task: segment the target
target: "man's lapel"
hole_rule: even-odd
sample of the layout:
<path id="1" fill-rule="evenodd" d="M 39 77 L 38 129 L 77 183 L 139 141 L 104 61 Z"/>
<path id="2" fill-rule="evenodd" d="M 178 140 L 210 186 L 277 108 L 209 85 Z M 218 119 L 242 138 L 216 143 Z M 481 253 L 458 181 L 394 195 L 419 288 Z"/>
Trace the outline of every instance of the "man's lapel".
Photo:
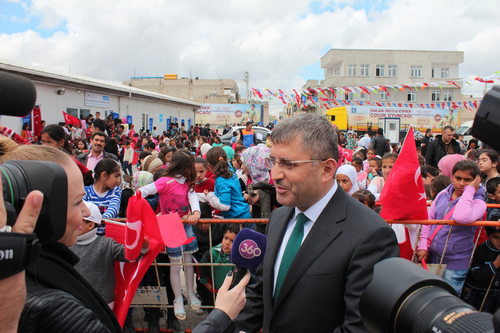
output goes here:
<path id="1" fill-rule="evenodd" d="M 346 215 L 347 196 L 343 190 L 339 187 L 332 198 L 323 211 L 306 237 L 293 261 L 283 282 L 275 307 L 276 308 L 287 294 L 300 278 L 314 262 L 317 258 L 331 243 L 341 232 L 341 230 L 336 223 L 346 219 Z"/>

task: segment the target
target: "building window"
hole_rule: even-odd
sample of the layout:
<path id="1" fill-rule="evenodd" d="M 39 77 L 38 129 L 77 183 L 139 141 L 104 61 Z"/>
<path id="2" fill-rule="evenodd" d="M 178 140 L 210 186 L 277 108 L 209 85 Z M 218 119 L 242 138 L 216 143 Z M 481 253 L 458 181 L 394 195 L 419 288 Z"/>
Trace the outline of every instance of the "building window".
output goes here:
<path id="1" fill-rule="evenodd" d="M 345 93 L 345 100 L 353 100 L 353 94 L 352 92 L 349 92 Z"/>
<path id="2" fill-rule="evenodd" d="M 444 101 L 447 102 L 451 102 L 452 100 L 452 90 L 444 90 Z"/>
<path id="3" fill-rule="evenodd" d="M 391 77 L 397 77 L 397 65 L 388 65 L 388 76 Z"/>
<path id="4" fill-rule="evenodd" d="M 409 91 L 407 95 L 407 101 L 411 101 L 411 102 L 415 101 L 416 94 L 415 91 Z"/>
<path id="5" fill-rule="evenodd" d="M 348 75 L 351 76 L 357 76 L 357 65 L 353 64 L 349 64 L 348 71 L 349 71 Z"/>
<path id="6" fill-rule="evenodd" d="M 337 67 L 332 71 L 332 75 L 335 76 L 340 76 L 340 67 Z"/>
<path id="7" fill-rule="evenodd" d="M 431 74 L 431 78 L 434 78 L 435 76 L 435 71 L 434 67 L 432 67 Z"/>
<path id="8" fill-rule="evenodd" d="M 369 65 L 365 64 L 364 66 L 362 63 L 361 68 L 361 76 L 369 76 Z"/>
<path id="9" fill-rule="evenodd" d="M 414 65 L 412 65 L 411 68 L 411 77 L 422 77 L 422 66 Z"/>
<path id="10" fill-rule="evenodd" d="M 68 114 L 78 118 L 78 109 L 74 108 L 66 108 L 66 113 L 68 113 Z"/>
<path id="11" fill-rule="evenodd" d="M 440 90 L 433 90 L 432 93 L 431 100 L 434 101 L 440 101 Z"/>
<path id="12" fill-rule="evenodd" d="M 389 101 L 389 97 L 387 92 L 383 91 L 381 91 L 380 94 L 380 101 Z"/>
<path id="13" fill-rule="evenodd" d="M 365 98 L 365 94 L 364 93 L 360 93 L 360 99 L 364 100 Z"/>
<path id="14" fill-rule="evenodd" d="M 385 69 L 385 65 L 376 65 L 376 75 L 377 77 L 381 77 L 385 76 L 384 69 Z"/>
<path id="15" fill-rule="evenodd" d="M 450 68 L 448 67 L 441 67 L 441 78 L 449 78 L 450 76 Z"/>

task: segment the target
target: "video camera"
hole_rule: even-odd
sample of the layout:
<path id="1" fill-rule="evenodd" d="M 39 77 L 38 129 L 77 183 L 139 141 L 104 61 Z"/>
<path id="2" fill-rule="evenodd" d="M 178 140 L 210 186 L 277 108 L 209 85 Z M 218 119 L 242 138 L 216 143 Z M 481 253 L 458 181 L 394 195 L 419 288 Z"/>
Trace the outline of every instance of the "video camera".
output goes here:
<path id="1" fill-rule="evenodd" d="M 22 208 L 27 195 L 34 190 L 40 190 L 44 195 L 43 204 L 35 227 L 34 234 L 28 234 L 4 232 L 0 232 L 0 280 L 24 270 L 26 266 L 35 261 L 41 248 L 41 243 L 58 241 L 64 234 L 66 229 L 67 211 L 67 192 L 68 186 L 66 171 L 57 163 L 41 161 L 8 161 L 0 166 L 0 173 L 3 189 L 4 204 L 7 216 L 7 226 L 13 226 Z M 0 71 L 0 114 L 21 117 L 28 115 L 34 108 L 36 100 L 36 89 L 33 83 L 26 78 Z"/>

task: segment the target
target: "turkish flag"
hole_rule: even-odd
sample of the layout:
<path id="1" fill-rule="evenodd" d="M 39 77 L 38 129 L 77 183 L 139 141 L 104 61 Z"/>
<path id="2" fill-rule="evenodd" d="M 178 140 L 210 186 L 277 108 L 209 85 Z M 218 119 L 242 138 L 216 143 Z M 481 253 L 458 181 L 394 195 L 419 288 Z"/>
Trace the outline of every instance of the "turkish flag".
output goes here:
<path id="1" fill-rule="evenodd" d="M 380 202 L 384 205 L 380 214 L 383 219 L 428 219 L 427 206 L 425 191 L 421 176 L 421 172 L 414 139 L 413 127 L 411 127 L 407 134 L 406 138 L 398 157 L 385 183 L 380 196 Z"/>
<path id="2" fill-rule="evenodd" d="M 65 121 L 65 123 L 69 125 L 71 124 L 76 125 L 80 125 L 80 120 L 77 118 L 63 111 L 62 110 Z"/>
<path id="3" fill-rule="evenodd" d="M 380 216 L 385 219 L 402 219 L 428 220 L 427 205 L 425 191 L 422 180 L 420 166 L 418 160 L 413 131 L 413 127 L 411 127 L 407 134 L 406 138 L 398 157 L 385 183 L 380 196 L 380 201 L 382 205 Z M 411 260 L 413 253 L 413 247 L 411 246 L 410 235 L 407 227 L 400 224 L 393 224 L 392 227 L 397 236 L 400 249 L 400 257 Z"/>
<path id="4" fill-rule="evenodd" d="M 34 136 L 39 140 L 41 133 L 43 129 L 41 122 L 41 113 L 40 106 L 38 105 L 36 105 L 33 110 L 33 120 L 34 124 L 33 126 Z"/>
<path id="5" fill-rule="evenodd" d="M 347 161 L 351 162 L 352 160 L 353 154 L 353 150 L 351 150 L 343 148 L 343 156 Z"/>
<path id="6" fill-rule="evenodd" d="M 136 261 L 128 263 L 120 262 L 115 262 L 115 276 L 116 280 L 115 289 L 115 298 L 113 311 L 122 327 L 123 325 L 129 308 L 138 286 L 144 275 L 158 254 L 164 247 L 159 228 L 156 216 L 147 201 L 141 195 L 139 190 L 136 195 L 130 198 L 127 210 L 127 216 L 137 218 L 137 221 L 142 221 L 141 229 L 135 226 L 132 228 L 126 224 L 116 222 L 106 224 L 106 236 L 111 237 L 121 244 L 125 244 L 126 256 L 128 259 L 131 253 L 139 253 L 142 247 L 144 236 L 148 238 L 150 250 Z M 135 260 L 138 256 L 138 254 L 132 259 Z M 126 239 L 128 234 L 130 239 Z"/>

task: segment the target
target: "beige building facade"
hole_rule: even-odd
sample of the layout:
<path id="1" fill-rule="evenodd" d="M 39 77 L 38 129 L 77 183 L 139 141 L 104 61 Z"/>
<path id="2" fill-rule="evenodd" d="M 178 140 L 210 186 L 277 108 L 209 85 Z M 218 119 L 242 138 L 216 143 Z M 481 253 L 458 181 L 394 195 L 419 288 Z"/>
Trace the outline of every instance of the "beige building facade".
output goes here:
<path id="1" fill-rule="evenodd" d="M 146 77 L 148 78 L 136 77 L 132 78 L 128 81 L 123 81 L 123 84 L 130 86 L 166 95 L 179 98 L 197 103 L 223 104 L 240 103 L 240 98 L 238 86 L 234 79 L 193 79 L 187 78 L 171 79 L 167 79 L 164 77 Z"/>
<path id="2" fill-rule="evenodd" d="M 408 84 L 453 81 L 459 79 L 459 66 L 464 60 L 464 51 L 425 51 L 403 50 L 366 50 L 344 49 L 331 49 L 321 59 L 321 66 L 324 70 L 324 80 L 308 80 L 302 89 L 323 87 L 324 88 L 397 85 Z M 337 95 L 336 99 L 351 101 L 393 103 L 437 103 L 460 102 L 462 82 L 455 82 L 459 87 L 452 84 L 441 84 L 442 88 L 431 86 L 421 89 L 408 89 L 395 91 L 391 88 L 387 88 L 389 93 L 381 92 L 368 94 L 357 92 L 358 96 L 352 93 Z M 332 93 L 328 92 L 328 98 L 335 98 Z M 325 111 L 318 108 L 317 113 L 322 113 Z"/>

